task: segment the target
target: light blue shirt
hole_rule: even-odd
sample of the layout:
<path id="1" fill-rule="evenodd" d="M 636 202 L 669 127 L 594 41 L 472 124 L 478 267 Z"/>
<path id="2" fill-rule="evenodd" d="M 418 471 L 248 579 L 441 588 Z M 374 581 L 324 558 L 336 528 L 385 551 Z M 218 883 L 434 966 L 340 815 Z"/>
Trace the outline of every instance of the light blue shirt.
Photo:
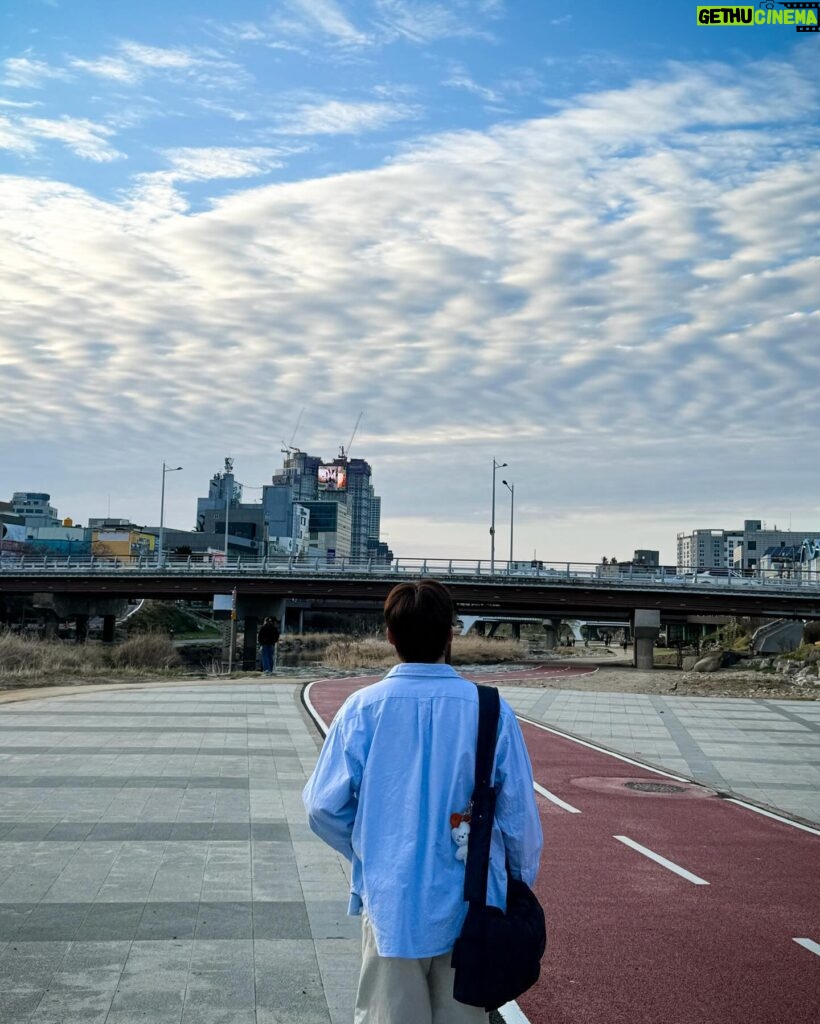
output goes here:
<path id="1" fill-rule="evenodd" d="M 334 718 L 313 774 L 302 793 L 311 830 L 352 862 L 350 915 L 366 910 L 381 956 L 412 958 L 434 957 L 452 949 L 468 909 L 463 897 L 465 863 L 456 858 L 457 847 L 451 835 L 450 815 L 467 809 L 473 790 L 479 702 L 475 685 L 444 664 L 401 663 L 382 680 L 351 695 Z M 513 875 L 532 885 L 539 867 L 542 833 L 533 788 L 532 770 L 520 728 L 510 706 L 502 699 L 493 779 L 497 792 L 496 816 L 492 835 L 488 903 L 505 909 L 506 894 L 505 852 Z"/>

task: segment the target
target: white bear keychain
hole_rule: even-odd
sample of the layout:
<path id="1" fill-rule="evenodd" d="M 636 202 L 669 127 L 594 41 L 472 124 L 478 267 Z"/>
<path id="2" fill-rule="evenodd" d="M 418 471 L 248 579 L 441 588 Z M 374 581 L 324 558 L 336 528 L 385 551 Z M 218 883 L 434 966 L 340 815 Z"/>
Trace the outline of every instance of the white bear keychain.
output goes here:
<path id="1" fill-rule="evenodd" d="M 468 843 L 470 831 L 470 815 L 467 811 L 466 813 L 454 813 L 450 815 L 451 834 L 452 838 L 456 845 L 455 855 L 456 859 L 466 863 L 468 851 Z"/>

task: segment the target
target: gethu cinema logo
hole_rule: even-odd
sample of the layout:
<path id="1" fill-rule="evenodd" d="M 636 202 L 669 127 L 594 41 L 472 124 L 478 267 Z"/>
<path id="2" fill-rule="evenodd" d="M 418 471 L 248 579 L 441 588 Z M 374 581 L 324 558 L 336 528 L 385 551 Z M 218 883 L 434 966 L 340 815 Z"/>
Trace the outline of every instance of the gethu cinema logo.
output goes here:
<path id="1" fill-rule="evenodd" d="M 820 2 L 804 3 L 780 3 L 777 10 L 772 1 L 768 0 L 757 8 L 753 6 L 722 6 L 714 5 L 697 7 L 697 23 L 701 26 L 732 26 L 789 25 L 794 26 L 798 32 L 820 32 Z"/>

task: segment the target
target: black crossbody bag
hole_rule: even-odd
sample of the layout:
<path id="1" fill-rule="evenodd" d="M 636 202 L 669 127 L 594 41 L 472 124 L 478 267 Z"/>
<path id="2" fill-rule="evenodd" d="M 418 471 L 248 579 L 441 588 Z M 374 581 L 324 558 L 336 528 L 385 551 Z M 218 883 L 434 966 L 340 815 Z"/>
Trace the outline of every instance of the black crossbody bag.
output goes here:
<path id="1" fill-rule="evenodd" d="M 512 877 L 507 866 L 507 913 L 486 904 L 491 838 L 495 813 L 496 793 L 490 783 L 500 711 L 499 692 L 493 687 L 477 686 L 479 699 L 479 721 L 473 798 L 463 896 L 470 906 L 461 932 L 454 946 L 451 963 L 455 970 L 454 997 L 458 1002 L 494 1010 L 519 996 L 537 981 L 547 941 L 545 915 L 536 897 L 524 882 Z"/>

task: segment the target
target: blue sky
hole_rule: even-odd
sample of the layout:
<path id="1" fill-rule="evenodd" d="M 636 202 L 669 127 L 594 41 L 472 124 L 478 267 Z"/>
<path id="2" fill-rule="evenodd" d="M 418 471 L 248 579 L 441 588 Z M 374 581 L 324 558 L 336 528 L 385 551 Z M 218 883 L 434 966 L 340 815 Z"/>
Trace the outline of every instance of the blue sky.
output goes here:
<path id="1" fill-rule="evenodd" d="M 0 351 L 0 497 L 24 489 L 50 491 L 61 512 L 80 521 L 105 513 L 156 523 L 161 460 L 186 466 L 169 487 L 167 518 L 176 526 L 192 525 L 196 499 L 228 453 L 248 486 L 267 482 L 304 407 L 297 445 L 330 459 L 364 413 L 353 454 L 371 459 L 389 541 L 398 554 L 486 555 L 492 458 L 507 462 L 516 488 L 517 555 L 588 559 L 656 546 L 672 561 L 677 530 L 738 524 L 745 516 L 820 530 L 820 501 L 808 470 L 818 425 L 812 392 L 817 373 L 820 156 L 817 108 L 820 35 L 798 35 L 792 27 L 699 28 L 694 3 L 353 0 L 117 4 L 33 0 L 7 3 L 0 12 Z M 507 506 L 499 494 L 499 547 Z"/>

